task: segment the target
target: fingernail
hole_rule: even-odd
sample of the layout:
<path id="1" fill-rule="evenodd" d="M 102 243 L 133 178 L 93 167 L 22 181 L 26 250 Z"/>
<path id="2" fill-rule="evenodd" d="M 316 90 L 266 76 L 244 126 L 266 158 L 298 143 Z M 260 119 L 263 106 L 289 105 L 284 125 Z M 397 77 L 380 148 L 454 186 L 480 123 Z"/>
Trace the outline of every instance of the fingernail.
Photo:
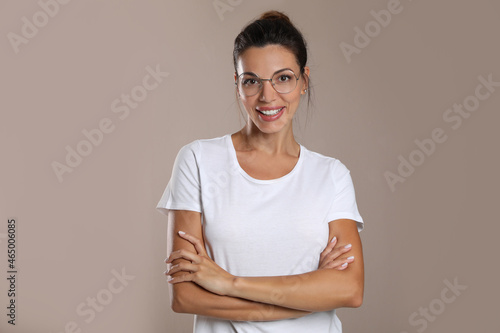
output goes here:
<path id="1" fill-rule="evenodd" d="M 336 242 L 336 237 L 334 236 L 331 241 L 332 244 L 335 240 Z"/>
<path id="2" fill-rule="evenodd" d="M 351 256 L 346 259 L 348 260 L 353 260 L 354 258 L 354 256 Z"/>
<path id="3" fill-rule="evenodd" d="M 348 244 L 343 248 L 346 248 L 347 249 L 352 247 L 352 244 Z"/>
<path id="4" fill-rule="evenodd" d="M 181 235 L 185 235 L 185 232 L 181 231 L 179 231 L 177 232 Z"/>
<path id="5" fill-rule="evenodd" d="M 174 279 L 173 278 L 172 276 L 168 276 L 167 281 L 169 282 Z"/>
<path id="6" fill-rule="evenodd" d="M 348 263 L 345 263 L 340 266 L 343 268 L 347 267 Z"/>

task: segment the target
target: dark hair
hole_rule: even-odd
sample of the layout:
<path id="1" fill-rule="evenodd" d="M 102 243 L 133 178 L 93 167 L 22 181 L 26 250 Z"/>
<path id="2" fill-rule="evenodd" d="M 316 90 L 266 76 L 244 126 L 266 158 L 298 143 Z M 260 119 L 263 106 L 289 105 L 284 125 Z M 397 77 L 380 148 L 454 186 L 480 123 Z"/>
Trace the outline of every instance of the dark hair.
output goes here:
<path id="1" fill-rule="evenodd" d="M 281 12 L 275 11 L 269 11 L 264 13 L 256 20 L 250 23 L 239 33 L 234 42 L 233 59 L 235 70 L 237 72 L 237 61 L 241 54 L 251 47 L 263 47 L 269 45 L 279 45 L 285 47 L 294 54 L 297 62 L 300 68 L 300 74 L 305 76 L 304 71 L 307 61 L 307 46 L 302 34 L 292 23 L 288 16 Z M 311 92 L 308 86 L 308 105 L 310 102 Z M 309 77 L 305 77 L 307 84 L 309 87 Z"/>
<path id="2" fill-rule="evenodd" d="M 285 47 L 291 51 L 295 56 L 300 69 L 301 75 L 304 71 L 304 68 L 307 62 L 307 50 L 306 43 L 301 33 L 295 27 L 287 16 L 280 12 L 274 11 L 270 11 L 262 14 L 259 19 L 252 22 L 245 27 L 236 38 L 234 43 L 233 58 L 235 70 L 239 56 L 250 47 L 263 47 L 272 44 L 280 45 Z"/>

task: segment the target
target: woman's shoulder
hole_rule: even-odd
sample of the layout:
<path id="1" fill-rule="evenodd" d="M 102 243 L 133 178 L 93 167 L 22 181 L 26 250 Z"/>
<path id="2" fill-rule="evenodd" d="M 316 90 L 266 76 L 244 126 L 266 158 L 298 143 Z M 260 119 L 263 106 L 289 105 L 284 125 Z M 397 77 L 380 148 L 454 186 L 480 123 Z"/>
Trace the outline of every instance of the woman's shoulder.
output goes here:
<path id="1" fill-rule="evenodd" d="M 200 149 L 206 148 L 210 148 L 221 147 L 226 146 L 227 138 L 229 134 L 226 134 L 226 135 L 218 137 L 213 138 L 197 139 L 190 142 L 181 147 L 181 150 L 187 150 L 196 151 Z"/>
<path id="2" fill-rule="evenodd" d="M 193 158 L 200 161 L 202 155 L 211 156 L 209 155 L 215 156 L 227 150 L 227 143 L 228 135 L 218 137 L 214 138 L 202 139 L 197 139 L 190 142 L 181 147 L 178 152 L 178 156 L 181 158 Z"/>
<path id="3" fill-rule="evenodd" d="M 338 175 L 342 175 L 349 172 L 348 168 L 346 166 L 340 159 L 318 152 L 310 150 L 305 147 L 301 145 L 301 146 L 304 151 L 304 161 L 311 167 L 317 170 L 324 170 L 330 173 Z"/>
<path id="4" fill-rule="evenodd" d="M 201 139 L 196 140 L 195 142 L 198 142 L 199 145 L 205 147 L 219 147 L 223 146 L 224 148 L 227 144 L 227 141 L 229 134 L 213 138 Z"/>

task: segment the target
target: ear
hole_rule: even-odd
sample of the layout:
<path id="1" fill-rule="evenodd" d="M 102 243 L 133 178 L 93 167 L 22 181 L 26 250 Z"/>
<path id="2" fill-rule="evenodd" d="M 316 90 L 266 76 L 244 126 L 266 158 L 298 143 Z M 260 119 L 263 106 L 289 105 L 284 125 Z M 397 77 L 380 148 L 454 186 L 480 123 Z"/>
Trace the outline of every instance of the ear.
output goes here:
<path id="1" fill-rule="evenodd" d="M 308 89 L 309 89 L 309 80 L 310 68 L 307 66 L 305 66 L 303 75 L 302 75 L 304 80 L 302 84 L 301 94 L 305 94 L 306 93 L 305 90 Z"/>
<path id="2" fill-rule="evenodd" d="M 240 97 L 240 96 L 237 85 L 237 82 L 238 76 L 236 71 L 234 74 L 234 79 L 236 91 L 237 96 Z"/>

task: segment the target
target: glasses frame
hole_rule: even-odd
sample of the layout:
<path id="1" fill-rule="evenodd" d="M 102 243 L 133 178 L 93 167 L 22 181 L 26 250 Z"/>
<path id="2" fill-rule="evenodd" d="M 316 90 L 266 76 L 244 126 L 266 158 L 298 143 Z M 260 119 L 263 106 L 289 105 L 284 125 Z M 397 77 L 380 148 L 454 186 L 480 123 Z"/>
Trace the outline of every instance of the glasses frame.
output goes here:
<path id="1" fill-rule="evenodd" d="M 236 80 L 235 83 L 237 90 L 246 97 L 250 97 L 254 96 L 258 94 L 262 91 L 263 87 L 263 81 L 269 81 L 276 92 L 280 94 L 288 94 L 295 90 L 296 86 L 297 87 L 300 76 L 297 76 L 293 70 L 288 68 L 285 68 L 274 73 L 271 78 L 267 79 L 260 78 L 257 73 L 249 72 L 244 72 L 238 75 Z M 291 91 L 284 93 L 278 91 L 275 86 L 275 83 L 272 81 L 275 76 L 285 71 L 290 71 L 296 79 L 294 88 Z M 255 94 L 249 95 L 246 94 L 242 91 L 240 91 L 238 83 L 239 82 L 241 77 L 246 74 L 254 75 L 256 79 L 259 83 L 259 89 Z"/>

